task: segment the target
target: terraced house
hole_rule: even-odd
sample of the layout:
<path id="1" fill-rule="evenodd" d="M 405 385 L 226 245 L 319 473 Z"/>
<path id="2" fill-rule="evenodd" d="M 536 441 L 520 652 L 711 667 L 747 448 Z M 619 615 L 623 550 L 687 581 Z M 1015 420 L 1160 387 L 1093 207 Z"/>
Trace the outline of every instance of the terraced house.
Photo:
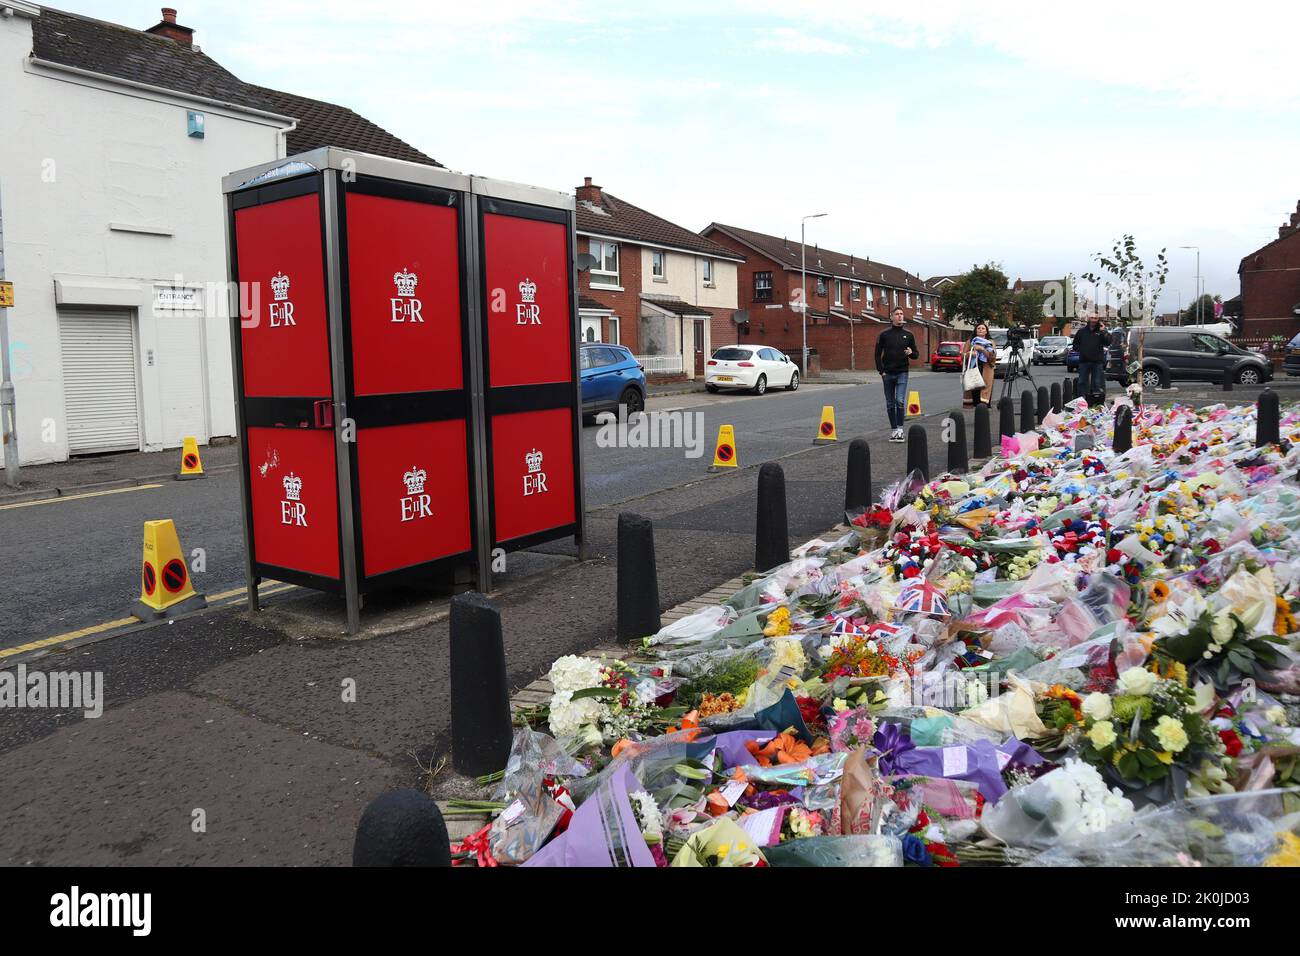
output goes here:
<path id="1" fill-rule="evenodd" d="M 704 362 L 717 344 L 732 341 L 728 336 L 718 340 L 717 329 L 733 329 L 738 297 L 738 268 L 744 261 L 744 255 L 655 215 L 605 191 L 588 177 L 576 190 L 577 251 L 592 256 L 591 266 L 579 274 L 579 307 L 583 340 L 619 343 L 629 348 L 640 360 L 648 375 L 693 378 L 704 375 Z"/>
<path id="2" fill-rule="evenodd" d="M 221 177 L 228 172 L 327 145 L 438 166 L 435 160 L 345 107 L 246 83 L 204 53 L 173 8 L 164 8 L 159 22 L 142 30 L 16 0 L 5 0 L 0 21 L 0 98 L 6 107 L 0 145 L 0 203 L 5 273 L 15 286 L 15 307 L 9 310 L 19 452 L 23 464 L 62 460 L 74 455 L 179 447 L 186 435 L 205 441 L 235 433 Z"/>
<path id="3" fill-rule="evenodd" d="M 958 337 L 942 316 L 938 291 L 919 277 L 892 265 L 810 244 L 806 248 L 807 302 L 807 343 L 810 350 L 809 369 L 871 369 L 877 334 L 888 326 L 891 310 L 901 307 L 923 353 L 917 364 L 923 364 L 940 341 Z M 746 257 L 739 275 L 739 302 L 745 321 L 729 325 L 715 323 L 714 334 L 717 345 L 751 341 L 779 348 L 797 361 L 802 348 L 804 329 L 798 304 L 802 290 L 801 242 L 714 222 L 701 231 L 703 236 Z"/>

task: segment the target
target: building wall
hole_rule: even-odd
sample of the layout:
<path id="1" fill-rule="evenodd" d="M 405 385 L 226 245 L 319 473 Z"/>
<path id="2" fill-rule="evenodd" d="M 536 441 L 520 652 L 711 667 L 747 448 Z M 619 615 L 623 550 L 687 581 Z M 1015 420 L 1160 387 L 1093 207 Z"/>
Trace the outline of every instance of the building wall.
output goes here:
<path id="1" fill-rule="evenodd" d="M 713 259 L 714 281 L 708 286 L 702 281 L 702 257 L 665 250 L 665 274 L 663 278 L 653 276 L 653 248 L 640 246 L 642 284 L 641 291 L 648 294 L 676 296 L 689 303 L 709 308 L 737 308 L 737 263 Z"/>
<path id="2" fill-rule="evenodd" d="M 642 287 L 642 260 L 641 247 L 635 243 L 619 241 L 620 283 L 616 290 L 592 285 L 592 274 L 588 272 L 579 272 L 579 289 L 581 293 L 603 303 L 612 309 L 619 320 L 620 342 L 635 354 L 643 354 L 639 318 L 641 313 L 640 294 Z M 577 244 L 578 252 L 588 252 L 591 237 L 579 234 Z M 609 341 L 608 323 L 604 322 L 602 340 Z"/>
<path id="3" fill-rule="evenodd" d="M 0 20 L 0 89 L 5 90 L 5 134 L 0 137 L 0 187 L 7 278 L 15 283 L 16 304 L 9 316 L 21 462 L 36 463 L 62 460 L 69 456 L 57 306 L 124 306 L 135 310 L 142 449 L 153 450 L 179 446 L 184 427 L 169 383 L 193 370 L 205 378 L 198 392 L 205 438 L 236 432 L 227 310 L 224 208 L 219 178 L 227 172 L 283 156 L 280 128 L 274 121 L 43 69 L 26 63 L 32 47 L 31 20 L 17 16 Z M 178 279 L 186 285 L 214 285 L 204 310 L 154 314 L 155 283 L 171 284 Z M 187 137 L 187 106 L 205 112 L 206 138 Z M 193 356 L 194 342 L 201 341 L 201 356 Z"/>
<path id="4" fill-rule="evenodd" d="M 1243 334 L 1247 336 L 1282 335 L 1289 337 L 1300 329 L 1300 319 L 1291 311 L 1300 301 L 1300 229 L 1246 257 L 1240 271 L 1242 300 Z"/>

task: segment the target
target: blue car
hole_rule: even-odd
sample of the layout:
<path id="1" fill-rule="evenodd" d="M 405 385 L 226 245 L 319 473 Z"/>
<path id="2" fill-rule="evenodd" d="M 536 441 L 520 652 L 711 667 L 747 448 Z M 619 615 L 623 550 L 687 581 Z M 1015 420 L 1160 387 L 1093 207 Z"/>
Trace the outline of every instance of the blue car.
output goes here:
<path id="1" fill-rule="evenodd" d="M 583 343 L 580 347 L 580 374 L 582 401 L 584 418 L 590 418 L 601 412 L 610 411 L 617 413 L 620 405 L 627 405 L 628 416 L 645 408 L 646 380 L 643 368 L 628 349 L 619 345 L 596 343 Z"/>
<path id="2" fill-rule="evenodd" d="M 1079 354 L 1077 349 L 1071 347 L 1068 352 L 1065 361 L 1067 372 L 1077 372 L 1079 361 Z"/>

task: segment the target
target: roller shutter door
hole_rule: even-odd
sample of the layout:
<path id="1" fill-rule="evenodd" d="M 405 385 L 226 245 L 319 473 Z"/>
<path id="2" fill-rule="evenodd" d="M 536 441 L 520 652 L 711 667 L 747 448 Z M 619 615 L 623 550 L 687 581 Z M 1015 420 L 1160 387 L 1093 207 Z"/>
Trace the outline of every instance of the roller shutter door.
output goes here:
<path id="1" fill-rule="evenodd" d="M 132 313 L 86 310 L 60 311 L 59 320 L 68 442 L 70 455 L 140 449 L 140 436 L 137 361 L 133 317 Z"/>

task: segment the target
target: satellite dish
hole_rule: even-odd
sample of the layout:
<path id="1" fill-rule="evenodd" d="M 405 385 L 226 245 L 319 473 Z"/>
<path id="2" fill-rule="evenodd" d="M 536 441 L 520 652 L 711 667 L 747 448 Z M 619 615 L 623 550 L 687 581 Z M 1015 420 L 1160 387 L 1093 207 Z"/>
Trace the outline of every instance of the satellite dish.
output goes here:
<path id="1" fill-rule="evenodd" d="M 746 310 L 737 310 L 733 312 L 732 320 L 734 324 L 738 325 L 749 322 L 749 318 Z"/>
<path id="2" fill-rule="evenodd" d="M 575 263 L 577 271 L 582 272 L 589 271 L 600 262 L 595 256 L 589 253 L 578 253 L 576 257 Z"/>

